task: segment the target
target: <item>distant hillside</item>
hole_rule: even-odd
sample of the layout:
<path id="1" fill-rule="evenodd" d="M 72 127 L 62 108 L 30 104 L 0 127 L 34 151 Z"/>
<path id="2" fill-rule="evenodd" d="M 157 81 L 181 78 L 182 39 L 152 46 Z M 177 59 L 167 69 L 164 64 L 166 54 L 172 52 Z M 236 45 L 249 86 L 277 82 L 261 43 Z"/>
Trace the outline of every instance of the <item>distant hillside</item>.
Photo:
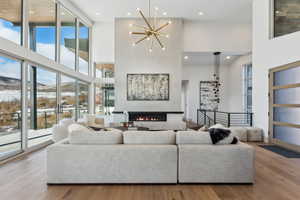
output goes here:
<path id="1" fill-rule="evenodd" d="M 0 76 L 0 90 L 21 90 L 21 80 L 16 78 L 7 77 L 3 76 Z M 47 87 L 43 84 L 38 84 L 39 87 L 42 87 L 40 88 Z"/>
<path id="2" fill-rule="evenodd" d="M 20 90 L 21 88 L 21 81 L 20 79 L 12 78 L 8 77 L 0 76 L 0 90 Z"/>
<path id="3" fill-rule="evenodd" d="M 0 77 L 0 90 L 20 90 L 21 88 L 21 80 L 19 79 L 9 77 L 1 76 Z M 67 92 L 71 92 L 75 91 L 76 86 L 75 82 L 64 82 L 66 83 L 62 83 L 61 88 L 62 91 Z M 56 85 L 47 85 L 39 83 L 38 86 L 38 91 L 43 92 L 55 92 L 56 90 Z M 85 85 L 81 84 L 80 85 L 81 90 L 87 89 Z"/>

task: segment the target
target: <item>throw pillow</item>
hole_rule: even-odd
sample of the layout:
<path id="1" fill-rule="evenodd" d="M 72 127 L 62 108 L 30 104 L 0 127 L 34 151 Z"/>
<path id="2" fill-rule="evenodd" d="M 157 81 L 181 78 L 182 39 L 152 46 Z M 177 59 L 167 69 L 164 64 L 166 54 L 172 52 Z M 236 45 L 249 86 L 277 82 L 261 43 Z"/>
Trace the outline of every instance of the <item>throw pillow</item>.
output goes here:
<path id="1" fill-rule="evenodd" d="M 199 129 L 197 130 L 203 132 L 204 131 L 205 132 L 209 131 L 208 127 L 205 125 L 203 126 Z"/>
<path id="2" fill-rule="evenodd" d="M 229 129 L 215 128 L 210 128 L 209 131 L 210 136 L 213 144 L 237 144 L 238 142 L 238 138 L 232 135 L 230 130 Z"/>
<path id="3" fill-rule="evenodd" d="M 88 132 L 93 131 L 93 130 L 85 126 L 75 123 L 73 124 L 71 124 L 68 128 L 69 133 L 71 133 L 75 131 Z"/>

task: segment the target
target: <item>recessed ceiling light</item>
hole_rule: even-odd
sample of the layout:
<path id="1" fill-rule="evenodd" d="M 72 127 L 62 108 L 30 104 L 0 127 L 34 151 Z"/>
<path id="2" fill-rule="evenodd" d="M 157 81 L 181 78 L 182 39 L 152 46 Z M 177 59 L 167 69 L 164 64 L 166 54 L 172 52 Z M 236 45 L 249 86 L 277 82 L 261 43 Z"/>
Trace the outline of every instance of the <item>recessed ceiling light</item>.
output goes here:
<path id="1" fill-rule="evenodd" d="M 231 57 L 229 56 L 227 56 L 226 59 L 231 59 Z"/>
<path id="2" fill-rule="evenodd" d="M 198 15 L 200 15 L 200 16 L 204 15 L 204 13 L 200 11 L 199 10 Z"/>
<path id="3" fill-rule="evenodd" d="M 128 12 L 127 15 L 130 16 L 132 15 L 131 12 Z"/>
<path id="4" fill-rule="evenodd" d="M 133 24 L 131 23 L 130 22 L 129 27 L 133 27 Z"/>
<path id="5" fill-rule="evenodd" d="M 163 12 L 163 15 L 166 16 L 167 14 L 167 12 Z"/>
<path id="6" fill-rule="evenodd" d="M 172 24 L 172 21 L 168 21 L 168 24 Z"/>
<path id="7" fill-rule="evenodd" d="M 101 14 L 98 12 L 96 12 L 96 15 L 99 16 Z"/>
<path id="8" fill-rule="evenodd" d="M 184 56 L 185 61 L 186 60 L 190 58 L 188 56 Z"/>

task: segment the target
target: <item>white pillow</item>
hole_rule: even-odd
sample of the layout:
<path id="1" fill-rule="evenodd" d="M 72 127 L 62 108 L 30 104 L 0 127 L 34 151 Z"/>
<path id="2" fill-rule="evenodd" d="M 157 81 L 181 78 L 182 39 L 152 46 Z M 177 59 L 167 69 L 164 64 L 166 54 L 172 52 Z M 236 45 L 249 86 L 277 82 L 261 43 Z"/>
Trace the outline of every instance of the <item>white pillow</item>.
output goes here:
<path id="1" fill-rule="evenodd" d="M 86 114 L 84 117 L 85 121 L 88 126 L 91 126 L 95 124 L 95 115 L 93 114 Z"/>
<path id="2" fill-rule="evenodd" d="M 82 125 L 75 123 L 73 124 L 71 124 L 68 128 L 69 133 L 71 133 L 75 131 L 88 132 L 92 131 L 92 130 Z"/>
<path id="3" fill-rule="evenodd" d="M 212 126 L 208 129 L 214 129 L 212 128 L 219 129 L 228 129 L 226 127 L 221 124 L 216 124 Z"/>
<path id="4" fill-rule="evenodd" d="M 68 127 L 69 126 L 74 123 L 76 122 L 74 120 L 70 118 L 68 118 L 60 120 L 59 124 L 66 127 L 67 129 Z"/>

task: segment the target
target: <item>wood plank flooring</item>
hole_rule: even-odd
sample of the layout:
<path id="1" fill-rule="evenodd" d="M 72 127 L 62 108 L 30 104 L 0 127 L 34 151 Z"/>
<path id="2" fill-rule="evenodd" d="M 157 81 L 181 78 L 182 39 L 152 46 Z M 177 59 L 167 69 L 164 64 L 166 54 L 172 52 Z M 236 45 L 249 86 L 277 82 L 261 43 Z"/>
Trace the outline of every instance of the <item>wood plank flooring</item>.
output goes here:
<path id="1" fill-rule="evenodd" d="M 300 159 L 288 159 L 278 155 L 259 147 L 255 144 L 251 144 L 256 147 L 256 183 L 253 185 L 208 185 L 201 184 L 185 185 L 62 185 L 58 186 L 56 185 L 48 186 L 46 183 L 46 152 L 44 149 L 4 165 L 0 167 L 0 200 L 300 200 Z"/>

